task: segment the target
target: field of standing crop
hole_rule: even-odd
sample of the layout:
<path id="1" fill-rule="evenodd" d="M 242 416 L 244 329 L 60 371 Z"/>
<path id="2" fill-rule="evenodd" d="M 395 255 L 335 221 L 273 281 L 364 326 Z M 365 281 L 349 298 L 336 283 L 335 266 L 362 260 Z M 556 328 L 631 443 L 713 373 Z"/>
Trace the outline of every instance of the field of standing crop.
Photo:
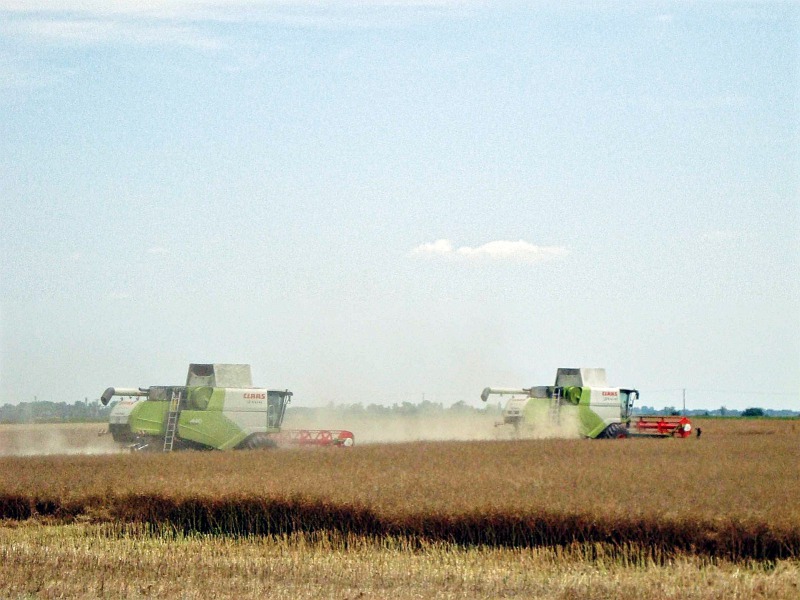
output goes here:
<path id="1" fill-rule="evenodd" d="M 510 596 L 571 596 L 609 570 L 623 590 L 650 575 L 663 586 L 659 595 L 681 597 L 680 587 L 669 588 L 667 571 L 695 573 L 692 581 L 718 581 L 696 589 L 698 597 L 796 597 L 800 551 L 800 506 L 795 483 L 800 476 L 800 422 L 764 420 L 702 421 L 703 437 L 686 439 L 474 441 L 360 445 L 352 449 L 288 450 L 257 452 L 0 457 L 0 516 L 7 519 L 2 529 L 4 561 L 12 565 L 23 549 L 33 558 L 41 548 L 58 547 L 53 554 L 80 571 L 88 556 L 117 555 L 119 569 L 131 559 L 145 565 L 161 552 L 179 554 L 200 546 L 228 561 L 259 572 L 260 586 L 301 547 L 305 565 L 318 564 L 317 575 L 339 581 L 339 588 L 412 597 L 416 588 L 395 567 L 427 581 L 450 580 L 452 595 L 500 595 L 504 580 Z M 359 589 L 360 572 L 386 563 L 385 578 Z M 29 593 L 21 581 L 5 573 L 3 595 Z M 32 576 L 50 559 L 44 554 L 17 567 Z M 465 570 L 472 561 L 495 566 L 478 579 Z M 544 561 L 538 576 L 522 575 L 515 565 Z M 303 581 L 276 575 L 286 591 Z M 263 554 L 278 553 L 285 562 L 265 561 Z M 581 586 L 570 577 L 585 571 Z M 136 547 L 149 548 L 147 556 L 139 556 Z M 292 562 L 295 576 L 305 569 Z M 109 589 L 123 590 L 109 578 Z M 88 589 L 98 591 L 89 574 Z M 340 560 L 326 563 L 332 551 Z M 611 589 L 598 583 L 594 591 Z M 147 539 L 139 547 L 132 539 Z M 164 563 L 158 572 L 173 568 Z"/>

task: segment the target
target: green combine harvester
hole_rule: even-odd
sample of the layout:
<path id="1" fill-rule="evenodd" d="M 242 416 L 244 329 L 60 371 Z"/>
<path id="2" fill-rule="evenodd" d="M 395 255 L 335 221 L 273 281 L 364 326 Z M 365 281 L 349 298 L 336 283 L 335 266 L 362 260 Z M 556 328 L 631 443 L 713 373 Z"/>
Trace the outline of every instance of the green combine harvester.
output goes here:
<path id="1" fill-rule="evenodd" d="M 526 388 L 484 388 L 480 398 L 485 402 L 492 395 L 511 395 L 502 411 L 503 421 L 497 425 L 511 425 L 516 436 L 564 437 L 573 434 L 588 438 L 621 438 L 637 436 L 688 437 L 693 429 L 687 417 L 632 417 L 633 406 L 640 393 L 635 389 L 608 387 L 604 368 L 558 368 L 555 385 Z"/>
<path id="2" fill-rule="evenodd" d="M 253 387 L 250 366 L 246 364 L 190 364 L 185 386 L 155 386 L 147 388 L 107 388 L 101 397 L 102 404 L 107 405 L 114 396 L 123 397 L 112 409 L 109 420 L 109 430 L 115 442 L 128 446 L 132 450 L 169 451 L 183 449 L 215 449 L 220 450 L 270 448 L 280 445 L 352 446 L 354 441 L 352 432 L 340 430 L 304 430 L 282 431 L 281 426 L 293 392 Z"/>

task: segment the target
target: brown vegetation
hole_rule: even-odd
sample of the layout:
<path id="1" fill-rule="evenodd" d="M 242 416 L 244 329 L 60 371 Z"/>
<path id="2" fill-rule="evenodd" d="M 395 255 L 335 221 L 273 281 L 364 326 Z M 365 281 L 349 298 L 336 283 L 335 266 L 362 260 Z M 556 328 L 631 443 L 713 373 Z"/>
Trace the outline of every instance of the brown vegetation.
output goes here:
<path id="1" fill-rule="evenodd" d="M 190 535 L 155 535 L 145 526 L 100 524 L 45 527 L 28 524 L 0 527 L 0 597 L 7 598 L 268 598 L 285 599 L 326 598 L 529 598 L 636 599 L 644 597 L 671 599 L 701 598 L 796 599 L 800 580 L 800 565 L 795 561 L 779 561 L 771 565 L 732 563 L 687 556 L 660 565 L 645 558 L 625 562 L 601 545 L 530 549 L 474 547 L 466 548 L 440 543 L 410 545 L 405 539 L 384 538 L 378 541 L 358 537 L 327 534 L 241 537 Z"/>
<path id="2" fill-rule="evenodd" d="M 797 558 L 800 554 L 800 503 L 794 485 L 800 475 L 796 421 L 745 422 L 747 435 L 736 435 L 737 422 L 713 421 L 704 422 L 702 439 L 550 440 L 499 442 L 438 442 L 363 446 L 348 450 L 250 452 L 0 458 L 0 517 L 11 519 L 39 518 L 57 522 L 77 520 L 149 523 L 157 529 L 230 534 L 284 534 L 324 531 L 375 538 L 404 538 L 413 544 L 440 541 L 462 545 L 567 547 L 573 544 L 603 544 L 622 555 L 646 555 L 658 561 L 674 555 L 714 556 L 731 560 Z"/>

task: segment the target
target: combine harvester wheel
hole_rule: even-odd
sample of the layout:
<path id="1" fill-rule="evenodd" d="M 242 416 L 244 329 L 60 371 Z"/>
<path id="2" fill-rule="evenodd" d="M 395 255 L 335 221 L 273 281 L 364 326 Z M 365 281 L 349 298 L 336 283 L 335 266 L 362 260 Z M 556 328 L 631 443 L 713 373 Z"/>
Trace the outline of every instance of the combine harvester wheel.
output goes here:
<path id="1" fill-rule="evenodd" d="M 627 429 L 621 424 L 617 423 L 611 423 L 602 433 L 599 437 L 606 439 L 620 439 L 629 437 L 629 433 Z"/>

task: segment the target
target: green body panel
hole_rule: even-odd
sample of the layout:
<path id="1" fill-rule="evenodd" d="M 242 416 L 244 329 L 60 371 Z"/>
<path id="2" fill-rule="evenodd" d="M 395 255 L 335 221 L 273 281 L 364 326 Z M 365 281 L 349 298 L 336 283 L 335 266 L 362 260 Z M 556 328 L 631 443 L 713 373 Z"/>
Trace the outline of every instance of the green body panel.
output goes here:
<path id="1" fill-rule="evenodd" d="M 607 428 L 607 424 L 592 409 L 587 406 L 579 406 L 579 416 L 581 427 L 581 434 L 589 438 L 597 438 Z"/>
<path id="2" fill-rule="evenodd" d="M 568 403 L 575 405 L 579 405 L 585 389 L 588 391 L 588 388 L 584 388 L 576 386 L 569 386 L 563 388 L 562 395 L 563 400 Z"/>
<path id="3" fill-rule="evenodd" d="M 165 401 L 147 401 L 140 402 L 133 408 L 128 421 L 131 431 L 137 434 L 163 436 L 165 433 L 165 425 L 167 417 L 169 402 Z"/>
<path id="4" fill-rule="evenodd" d="M 222 412 L 209 410 L 203 411 L 183 410 L 180 415 L 178 422 L 178 438 L 194 442 L 220 450 L 231 449 L 244 440 L 247 435 L 240 427 L 225 416 Z"/>
<path id="5" fill-rule="evenodd" d="M 224 390 L 210 387 L 195 387 L 187 389 L 187 395 L 188 399 L 187 404 L 189 409 L 200 410 L 221 410 L 224 403 Z"/>
<path id="6" fill-rule="evenodd" d="M 224 410 L 225 398 L 225 388 L 190 388 L 189 396 L 208 396 L 207 406 L 204 409 L 200 407 L 203 410 L 220 412 Z"/>
<path id="7" fill-rule="evenodd" d="M 604 419 L 599 416 L 591 406 L 591 387 L 569 386 L 562 389 L 562 411 L 572 406 L 577 408 L 579 431 L 580 435 L 589 438 L 596 438 L 605 431 L 608 425 Z M 545 423 L 549 417 L 548 413 L 549 399 L 543 398 L 531 398 L 526 405 L 524 412 L 524 418 L 527 423 Z"/>
<path id="8" fill-rule="evenodd" d="M 591 387 L 572 387 L 566 388 L 573 398 L 577 398 L 579 420 L 581 435 L 591 438 L 596 438 L 606 429 L 607 423 L 590 407 L 591 395 Z"/>

